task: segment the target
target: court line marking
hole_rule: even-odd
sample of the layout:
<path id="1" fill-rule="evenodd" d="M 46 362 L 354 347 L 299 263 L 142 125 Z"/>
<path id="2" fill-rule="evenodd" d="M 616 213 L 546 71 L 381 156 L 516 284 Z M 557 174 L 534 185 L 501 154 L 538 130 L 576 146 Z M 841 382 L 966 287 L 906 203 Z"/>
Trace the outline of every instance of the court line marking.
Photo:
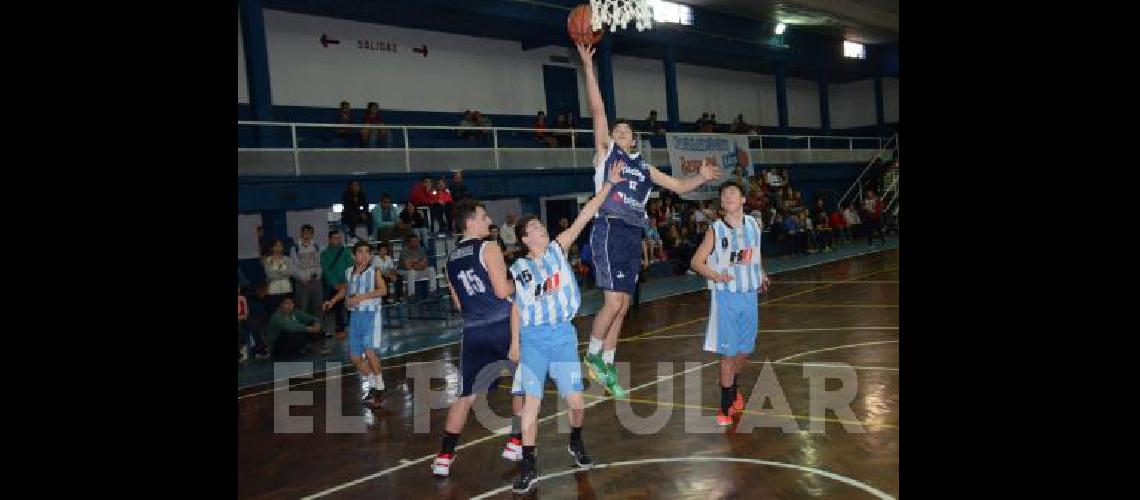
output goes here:
<path id="1" fill-rule="evenodd" d="M 863 284 L 882 285 L 897 284 L 898 279 L 887 279 L 858 281 L 847 281 L 825 280 L 814 281 L 808 280 L 791 280 L 787 281 L 774 279 L 771 284 L 776 285 L 848 285 Z"/>
<path id="2" fill-rule="evenodd" d="M 821 352 L 825 352 L 869 345 L 877 345 L 891 343 L 898 343 L 900 340 L 887 340 L 883 341 L 878 341 L 853 344 L 848 344 L 803 352 L 784 357 L 777 360 L 774 362 L 782 362 L 802 356 Z"/>
<path id="3" fill-rule="evenodd" d="M 413 460 L 401 459 L 399 465 L 392 466 L 372 474 L 326 489 L 314 494 L 303 497 L 304 500 L 319 498 L 397 471 L 417 464 L 424 463 L 434 458 L 435 454 L 429 454 Z M 720 362 L 719 359 L 645 383 L 627 390 L 627 394 L 659 383 L 693 371 L 702 369 Z M 456 447 L 456 451 L 476 445 L 501 436 L 509 432 L 509 426 L 496 430 L 486 436 L 468 442 Z M 856 344 L 851 344 L 790 355 L 776 361 L 781 362 L 803 355 L 831 350 L 899 341 L 884 341 Z M 554 419 L 569 412 L 569 408 L 536 420 L 535 425 Z M 583 410 L 614 398 L 605 396 L 584 405 Z"/>
<path id="4" fill-rule="evenodd" d="M 771 272 L 770 275 L 778 275 L 786 273 L 810 268 L 854 258 L 898 249 L 897 246 L 892 248 L 879 248 L 845 256 L 836 256 L 837 258 L 808 263 L 783 269 L 777 272 Z M 695 292 L 705 288 L 706 281 L 699 288 L 668 294 L 638 303 L 638 305 L 647 304 L 661 299 Z"/>
<path id="5" fill-rule="evenodd" d="M 748 361 L 749 364 L 761 364 L 770 363 L 774 365 L 802 366 L 807 367 L 849 367 L 856 370 L 877 371 L 899 371 L 899 367 L 856 366 L 851 365 L 840 362 L 780 362 L 758 361 Z"/>
<path id="6" fill-rule="evenodd" d="M 294 388 L 319 382 L 341 378 L 355 374 L 355 366 L 350 363 L 341 364 L 342 372 L 335 376 L 325 376 L 291 384 L 285 387 L 269 389 L 245 394 L 236 399 L 241 400 L 282 390 L 290 390 Z M 877 330 L 898 330 L 900 327 L 871 327 L 861 326 L 859 327 L 838 327 L 791 329 L 778 329 L 758 330 L 762 333 L 814 332 L 819 331 L 854 331 Z M 704 336 L 704 333 L 694 333 L 677 335 L 619 339 L 619 342 L 662 339 L 685 338 Z M 422 363 L 428 363 L 436 361 L 418 361 L 389 366 L 382 366 L 381 371 L 395 369 Z M 326 369 L 289 378 L 300 378 L 317 373 L 327 373 L 330 369 Z M 579 347 L 589 344 L 588 341 L 583 341 L 578 343 Z M 342 370 L 347 366 L 350 370 Z"/>
<path id="7" fill-rule="evenodd" d="M 434 458 L 436 454 L 430 454 L 413 460 L 407 461 L 380 471 L 307 496 L 302 498 L 307 499 L 319 498 L 417 464 L 426 462 Z M 719 359 L 663 377 L 628 389 L 627 394 L 659 383 L 672 378 L 719 363 Z M 468 442 L 456 447 L 456 451 L 485 442 L 491 439 L 498 438 L 510 431 L 508 426 L 497 430 L 486 436 Z M 570 412 L 569 408 L 538 419 L 536 425 L 556 418 Z M 583 410 L 612 399 L 612 397 L 606 396 L 584 405 Z"/>
<path id="8" fill-rule="evenodd" d="M 795 267 L 771 273 L 773 275 L 785 273 L 840 261 L 874 253 L 890 250 L 891 249 L 879 249 L 872 251 L 851 255 L 832 260 L 806 264 L 799 267 Z M 282 378 L 239 386 L 239 390 L 265 385 L 272 385 L 276 388 L 276 382 L 293 378 L 298 378 L 323 372 L 325 370 L 314 370 L 314 371 L 292 377 Z M 806 290 L 790 295 L 792 296 L 835 285 L 854 281 L 864 277 L 897 270 L 898 266 L 884 270 L 861 275 L 820 287 Z M 381 357 L 381 361 L 454 345 L 460 343 L 460 340 L 449 342 L 408 352 Z M 702 287 L 696 289 L 677 292 L 658 297 L 638 304 L 646 304 L 677 295 L 698 292 L 706 288 Z M 275 388 L 257 393 L 238 397 L 238 400 L 248 396 L 270 393 L 279 390 Z M 350 362 L 341 362 L 340 368 L 355 366 Z M 592 313 L 578 316 L 574 318 L 583 318 L 598 314 L 596 310 Z M 764 302 L 769 303 L 785 298 L 781 297 Z M 682 324 L 691 324 L 698 321 L 694 320 Z M 642 334 L 632 338 L 639 338 L 648 334 Z M 699 320 L 707 319 L 706 315 Z M 681 323 L 673 326 L 681 326 Z"/>
<path id="9" fill-rule="evenodd" d="M 872 427 L 880 427 L 898 429 L 898 425 L 879 423 L 836 419 L 824 417 L 814 417 L 810 416 L 763 413 L 759 411 L 745 409 L 744 413 L 763 417 L 796 420 L 830 422 L 830 423 L 849 424 Z M 655 406 L 667 406 L 672 408 L 705 410 L 714 412 L 719 410 L 719 407 L 694 405 L 683 403 L 631 398 L 623 398 L 622 401 Z M 604 397 L 591 394 L 583 392 L 583 398 L 594 399 Z M 560 395 L 559 391 L 546 389 L 544 394 Z M 511 385 L 499 385 L 498 387 L 507 390 L 511 389 Z M 707 416 L 711 418 L 712 414 Z"/>
<path id="10" fill-rule="evenodd" d="M 652 334 L 672 328 L 696 323 L 707 320 L 708 315 L 691 320 L 679 323 L 631 337 L 625 340 L 633 340 L 643 338 Z M 836 285 L 832 284 L 815 287 L 776 298 L 761 302 L 760 306 L 773 303 L 804 294 L 819 290 L 825 289 Z M 862 278 L 899 269 L 895 267 L 856 276 L 849 279 L 848 281 L 853 281 Z"/>
<path id="11" fill-rule="evenodd" d="M 799 303 L 765 304 L 761 303 L 760 307 L 789 307 L 812 308 L 898 308 L 900 304 L 821 304 Z"/>
<path id="12" fill-rule="evenodd" d="M 599 464 L 594 465 L 591 469 L 602 469 L 634 465 L 657 463 L 686 462 L 728 462 L 745 463 L 797 470 L 821 476 L 852 486 L 883 500 L 895 500 L 892 496 L 874 487 L 855 479 L 825 470 L 801 465 L 751 458 L 729 457 L 708 457 L 692 456 L 684 457 L 656 458 L 632 460 Z M 570 469 L 540 476 L 537 482 L 586 471 L 582 469 Z M 499 488 L 474 496 L 470 500 L 481 500 L 510 490 L 512 486 L 508 484 Z"/>

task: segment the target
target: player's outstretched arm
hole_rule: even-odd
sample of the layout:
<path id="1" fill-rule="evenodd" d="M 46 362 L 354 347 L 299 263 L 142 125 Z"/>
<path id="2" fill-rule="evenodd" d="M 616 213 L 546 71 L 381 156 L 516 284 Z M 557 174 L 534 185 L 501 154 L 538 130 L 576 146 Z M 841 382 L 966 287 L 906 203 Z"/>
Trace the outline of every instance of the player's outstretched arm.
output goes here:
<path id="1" fill-rule="evenodd" d="M 582 59 L 589 104 L 594 126 L 595 147 L 597 151 L 595 160 L 595 164 L 608 153 L 607 149 L 610 138 L 605 108 L 600 91 L 592 58 L 595 52 L 594 47 L 588 47 L 582 44 L 577 44 L 577 49 Z"/>
<path id="2" fill-rule="evenodd" d="M 609 175 L 599 191 L 588 201 L 569 228 L 557 235 L 555 239 L 563 250 L 565 252 L 576 239 L 587 223 L 598 211 L 614 185 L 624 181 L 621 177 L 622 162 L 614 162 L 609 169 Z"/>
<path id="3" fill-rule="evenodd" d="M 649 166 L 650 176 L 653 183 L 666 189 L 682 194 L 693 190 L 707 182 L 719 179 L 723 176 L 722 169 L 714 165 L 709 158 L 706 157 L 700 169 L 700 175 L 682 179 L 665 174 L 652 165 Z"/>

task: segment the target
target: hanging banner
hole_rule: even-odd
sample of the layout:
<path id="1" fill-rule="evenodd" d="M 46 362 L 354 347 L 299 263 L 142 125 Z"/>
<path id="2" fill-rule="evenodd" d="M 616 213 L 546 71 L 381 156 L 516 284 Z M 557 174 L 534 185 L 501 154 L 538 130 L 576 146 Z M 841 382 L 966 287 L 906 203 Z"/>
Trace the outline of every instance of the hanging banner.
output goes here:
<path id="1" fill-rule="evenodd" d="M 681 179 L 699 175 L 701 165 L 706 158 L 710 159 L 715 165 L 723 170 L 723 175 L 720 180 L 705 184 L 697 189 L 681 195 L 682 200 L 703 200 L 716 198 L 719 184 L 732 178 L 732 173 L 738 165 L 743 166 L 749 177 L 753 176 L 753 167 L 750 155 L 747 136 L 741 135 L 694 133 L 666 133 L 666 139 L 673 176 Z"/>

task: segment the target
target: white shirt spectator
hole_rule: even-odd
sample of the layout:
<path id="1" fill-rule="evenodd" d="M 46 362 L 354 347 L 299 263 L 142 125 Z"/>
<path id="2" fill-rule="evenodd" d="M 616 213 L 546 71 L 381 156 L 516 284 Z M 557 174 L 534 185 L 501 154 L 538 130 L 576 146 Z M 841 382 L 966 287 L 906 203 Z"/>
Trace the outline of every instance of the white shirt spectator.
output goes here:
<path id="1" fill-rule="evenodd" d="M 843 214 L 846 221 L 848 225 L 857 225 L 862 223 L 856 211 L 849 207 L 844 210 Z"/>
<path id="2" fill-rule="evenodd" d="M 511 248 L 518 243 L 515 231 L 513 225 L 504 224 L 499 229 L 499 235 L 504 244 Z"/>
<path id="3" fill-rule="evenodd" d="M 378 255 L 373 257 L 372 266 L 378 269 L 382 274 L 386 275 L 396 271 L 396 261 L 390 256 L 386 256 L 382 257 Z"/>
<path id="4" fill-rule="evenodd" d="M 768 171 L 767 176 L 767 181 L 770 186 L 777 187 L 782 187 L 784 184 L 784 180 L 782 176 L 773 169 Z"/>

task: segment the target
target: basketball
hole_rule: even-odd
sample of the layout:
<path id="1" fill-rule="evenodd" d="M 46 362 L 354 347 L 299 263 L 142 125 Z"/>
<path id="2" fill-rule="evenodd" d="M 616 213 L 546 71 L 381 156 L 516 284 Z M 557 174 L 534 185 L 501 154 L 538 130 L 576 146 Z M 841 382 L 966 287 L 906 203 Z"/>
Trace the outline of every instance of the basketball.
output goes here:
<path id="1" fill-rule="evenodd" d="M 576 42 L 589 46 L 593 45 L 600 41 L 603 35 L 603 31 L 599 30 L 594 32 L 591 28 L 591 19 L 592 15 L 590 5 L 584 4 L 572 9 L 567 19 L 567 28 L 571 39 Z"/>

